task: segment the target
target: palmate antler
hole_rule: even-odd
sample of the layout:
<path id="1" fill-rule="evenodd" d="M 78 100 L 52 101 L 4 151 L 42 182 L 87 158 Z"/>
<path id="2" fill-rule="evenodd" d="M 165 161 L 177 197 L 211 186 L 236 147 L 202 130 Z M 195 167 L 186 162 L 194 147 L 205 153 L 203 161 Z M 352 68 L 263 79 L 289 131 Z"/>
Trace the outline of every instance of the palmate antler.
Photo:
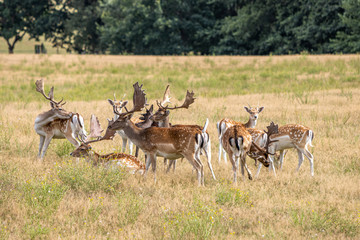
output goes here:
<path id="1" fill-rule="evenodd" d="M 157 102 L 158 106 L 167 110 L 172 110 L 181 108 L 185 108 L 188 109 L 191 104 L 194 103 L 194 102 L 196 98 L 192 97 L 194 96 L 194 92 L 189 92 L 189 90 L 187 90 L 186 98 L 185 98 L 184 102 L 181 106 L 177 107 L 178 106 L 172 107 L 167 107 L 169 106 L 164 107 L 161 103 Z"/>
<path id="2" fill-rule="evenodd" d="M 48 100 L 52 103 L 56 105 L 57 106 L 62 106 L 67 103 L 66 102 L 62 103 L 63 100 L 63 98 L 61 101 L 57 102 L 54 100 L 54 95 L 53 90 L 54 92 L 54 87 L 53 85 L 48 95 L 47 97 L 44 91 L 44 83 L 43 79 L 39 79 L 41 80 L 37 80 L 35 84 L 36 86 L 36 91 L 40 93 Z M 62 104 L 60 105 L 61 102 Z"/>
<path id="3" fill-rule="evenodd" d="M 133 107 L 129 112 L 126 107 L 125 105 L 124 107 L 127 113 L 120 113 L 115 106 L 114 108 L 113 106 L 113 110 L 115 114 L 119 115 L 120 119 L 121 118 L 134 113 L 135 112 L 141 111 L 145 106 L 146 104 L 146 100 L 144 90 L 141 89 L 143 85 L 139 86 L 138 82 L 133 85 L 134 89 L 133 100 Z"/>
<path id="4" fill-rule="evenodd" d="M 91 143 L 98 142 L 104 140 L 113 140 L 113 139 L 115 135 L 116 131 L 108 129 L 107 127 L 107 129 L 104 135 L 104 136 L 101 137 L 100 133 L 104 131 L 102 130 L 99 122 L 96 116 L 94 115 L 93 114 L 91 118 L 92 120 L 90 126 L 90 131 L 91 133 L 89 137 L 97 137 L 97 139 L 88 141 L 84 141 L 80 139 L 82 143 L 86 144 L 86 145 Z M 113 123 L 115 121 L 113 120 L 109 120 L 108 118 L 109 125 Z M 96 119 L 94 120 L 93 121 L 93 116 Z"/>

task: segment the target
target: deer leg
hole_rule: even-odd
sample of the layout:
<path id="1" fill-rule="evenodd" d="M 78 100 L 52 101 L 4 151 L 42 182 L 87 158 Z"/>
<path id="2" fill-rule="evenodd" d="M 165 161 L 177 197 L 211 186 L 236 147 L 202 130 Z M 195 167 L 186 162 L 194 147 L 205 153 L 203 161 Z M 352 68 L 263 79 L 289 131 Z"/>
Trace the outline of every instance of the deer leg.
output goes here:
<path id="1" fill-rule="evenodd" d="M 129 154 L 132 155 L 133 151 L 133 144 L 131 140 L 129 140 L 129 145 L 128 143 L 129 147 Z"/>
<path id="2" fill-rule="evenodd" d="M 258 176 L 260 172 L 262 165 L 262 164 L 260 161 L 259 164 L 255 177 L 256 178 L 258 178 Z"/>
<path id="3" fill-rule="evenodd" d="M 246 155 L 245 155 L 241 157 L 242 165 L 244 166 L 246 170 L 248 175 L 248 179 L 251 180 L 253 179 L 252 176 L 251 172 L 247 166 L 246 161 Z"/>
<path id="4" fill-rule="evenodd" d="M 218 158 L 218 162 L 221 162 L 222 148 L 221 137 L 219 137 L 219 147 Z"/>
<path id="5" fill-rule="evenodd" d="M 156 183 L 156 154 L 155 156 L 151 158 L 152 165 L 152 169 L 154 176 L 154 183 Z"/>
<path id="6" fill-rule="evenodd" d="M 233 182 L 236 186 L 237 184 L 237 172 L 239 165 L 238 157 L 237 159 L 234 155 L 230 156 L 229 154 L 229 158 L 233 167 Z"/>
<path id="7" fill-rule="evenodd" d="M 146 164 L 145 168 L 144 179 L 146 177 L 148 170 L 151 164 L 151 160 L 150 155 L 151 154 L 146 155 L 146 159 L 145 164 Z"/>
<path id="8" fill-rule="evenodd" d="M 197 160 L 199 165 L 200 165 L 201 181 L 202 186 L 205 186 L 204 181 L 204 168 L 200 158 L 200 154 L 196 154 L 194 155 L 196 160 L 196 162 Z"/>
<path id="9" fill-rule="evenodd" d="M 224 160 L 225 164 L 227 164 L 227 156 L 226 152 L 224 148 L 222 148 Z"/>
<path id="10" fill-rule="evenodd" d="M 286 151 L 282 150 L 280 152 L 280 168 L 282 171 L 283 162 L 285 154 L 285 152 Z"/>
<path id="11" fill-rule="evenodd" d="M 201 176 L 200 165 L 199 163 L 195 158 L 194 154 L 186 154 L 184 153 L 183 155 L 193 167 L 193 169 L 195 169 L 197 174 L 198 184 L 198 186 L 201 186 Z"/>
<path id="12" fill-rule="evenodd" d="M 135 157 L 138 157 L 139 149 L 138 145 L 137 147 L 136 145 Z"/>
<path id="13" fill-rule="evenodd" d="M 303 156 L 304 154 L 307 157 L 310 163 L 310 170 L 311 176 L 314 176 L 313 161 L 313 155 L 306 149 L 302 149 L 297 147 L 298 151 L 298 155 L 300 151 L 303 155 L 302 154 L 302 159 L 303 161 Z M 300 156 L 299 159 L 299 164 L 298 171 L 299 169 L 301 164 L 300 163 Z"/>
<path id="14" fill-rule="evenodd" d="M 204 151 L 207 159 L 208 166 L 211 172 L 213 179 L 216 180 L 216 178 L 212 167 L 211 160 L 211 142 L 209 138 L 208 144 L 204 147 Z"/>
<path id="15" fill-rule="evenodd" d="M 126 151 L 127 139 L 127 138 L 122 136 L 122 145 L 121 152 L 125 153 L 124 152 Z"/>
<path id="16" fill-rule="evenodd" d="M 267 156 L 269 157 L 270 164 L 269 169 L 270 172 L 272 170 L 274 174 L 275 178 L 276 177 L 276 173 L 274 163 L 273 157 L 271 155 Z"/>
<path id="17" fill-rule="evenodd" d="M 40 136 L 40 141 L 39 145 L 38 158 L 41 158 L 41 151 L 43 147 L 45 139 L 45 137 L 41 135 Z"/>
<path id="18" fill-rule="evenodd" d="M 54 135 L 52 134 L 50 135 L 46 135 L 42 151 L 41 158 L 42 159 L 43 159 L 49 145 Z"/>

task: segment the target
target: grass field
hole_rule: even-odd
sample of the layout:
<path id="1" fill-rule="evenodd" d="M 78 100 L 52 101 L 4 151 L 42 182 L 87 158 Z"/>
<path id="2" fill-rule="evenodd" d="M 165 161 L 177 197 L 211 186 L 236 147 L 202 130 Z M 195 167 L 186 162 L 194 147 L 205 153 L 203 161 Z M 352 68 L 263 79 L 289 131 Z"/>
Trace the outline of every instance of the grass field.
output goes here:
<path id="1" fill-rule="evenodd" d="M 187 56 L 181 57 L 123 56 L 35 55 L 8 55 L 2 54 L 0 61 L 0 239 L 360 239 L 360 127 L 360 55 L 352 55 L 237 57 L 213 57 Z M 83 160 L 78 163 L 68 155 L 75 148 L 65 140 L 52 140 L 43 163 L 36 159 L 39 139 L 33 128 L 34 120 L 38 114 L 49 109 L 49 105 L 41 95 L 35 91 L 34 81 L 44 77 L 46 92 L 55 85 L 55 99 L 65 98 L 67 110 L 80 113 L 86 120 L 86 128 L 89 132 L 89 120 L 92 113 L 98 116 L 103 127 L 107 125 L 107 118 L 113 117 L 112 108 L 105 99 L 112 98 L 114 91 L 120 99 L 126 92 L 126 99 L 132 99 L 132 84 L 138 81 L 143 84 L 150 104 L 161 98 L 167 83 L 171 85 L 172 102 L 179 103 L 188 89 L 195 92 L 196 102 L 187 110 L 179 110 L 171 114 L 171 122 L 203 125 L 207 117 L 210 121 L 209 131 L 212 141 L 212 162 L 218 181 L 212 180 L 209 169 L 205 166 L 205 187 L 197 187 L 196 177 L 187 161 L 179 162 L 175 173 L 164 174 L 161 158 L 158 162 L 157 183 L 153 183 L 152 172 L 147 179 L 120 171 L 108 171 L 101 167 L 95 167 Z M 218 147 L 216 122 L 225 117 L 244 122 L 249 118 L 242 106 L 265 106 L 257 126 L 263 130 L 271 120 L 280 125 L 288 123 L 299 123 L 313 128 L 315 136 L 311 150 L 314 156 L 315 176 L 311 178 L 309 163 L 306 158 L 299 172 L 295 172 L 297 165 L 297 154 L 293 149 L 287 154 L 282 171 L 278 170 L 276 178 L 264 167 L 258 179 L 241 181 L 236 186 L 232 184 L 232 165 L 217 161 Z M 119 151 L 122 139 L 118 137 L 113 140 L 93 144 L 94 150 L 104 153 Z M 257 171 L 252 160 L 248 158 L 247 162 L 253 174 Z"/>

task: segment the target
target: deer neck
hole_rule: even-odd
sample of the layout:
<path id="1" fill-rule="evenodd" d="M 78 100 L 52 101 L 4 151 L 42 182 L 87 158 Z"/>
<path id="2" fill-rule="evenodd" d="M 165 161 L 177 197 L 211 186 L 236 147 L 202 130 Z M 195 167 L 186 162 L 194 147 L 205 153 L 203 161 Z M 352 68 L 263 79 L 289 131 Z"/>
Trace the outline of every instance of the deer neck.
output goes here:
<path id="1" fill-rule="evenodd" d="M 143 131 L 144 130 L 140 128 L 135 125 L 131 120 L 126 120 L 127 124 L 125 128 L 123 128 L 123 130 L 128 138 L 136 145 L 137 145 L 141 142 L 141 135 Z"/>
<path id="2" fill-rule="evenodd" d="M 170 127 L 169 116 L 168 116 L 165 118 L 166 119 L 159 123 L 160 128 L 161 127 Z"/>
<path id="3" fill-rule="evenodd" d="M 255 128 L 257 121 L 258 120 L 254 120 L 250 118 L 249 119 L 247 123 L 245 123 L 245 127 L 248 128 Z"/>

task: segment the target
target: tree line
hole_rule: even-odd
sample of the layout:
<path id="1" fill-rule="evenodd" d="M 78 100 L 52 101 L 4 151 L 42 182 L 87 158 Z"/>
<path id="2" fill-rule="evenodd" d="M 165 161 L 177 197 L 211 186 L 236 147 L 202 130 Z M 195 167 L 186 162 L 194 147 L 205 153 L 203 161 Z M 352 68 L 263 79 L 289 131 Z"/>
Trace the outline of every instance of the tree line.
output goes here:
<path id="1" fill-rule="evenodd" d="M 94 54 L 128 54 L 161 55 L 199 54 L 206 55 L 249 55 L 294 54 L 304 52 L 317 54 L 328 53 L 358 53 L 360 49 L 360 0 L 245 0 L 0 0 L 0 37 L 6 41 L 9 53 L 13 53 L 16 44 L 24 38 L 25 34 L 37 40 L 42 36 L 56 46 L 64 48 L 71 52 Z"/>

